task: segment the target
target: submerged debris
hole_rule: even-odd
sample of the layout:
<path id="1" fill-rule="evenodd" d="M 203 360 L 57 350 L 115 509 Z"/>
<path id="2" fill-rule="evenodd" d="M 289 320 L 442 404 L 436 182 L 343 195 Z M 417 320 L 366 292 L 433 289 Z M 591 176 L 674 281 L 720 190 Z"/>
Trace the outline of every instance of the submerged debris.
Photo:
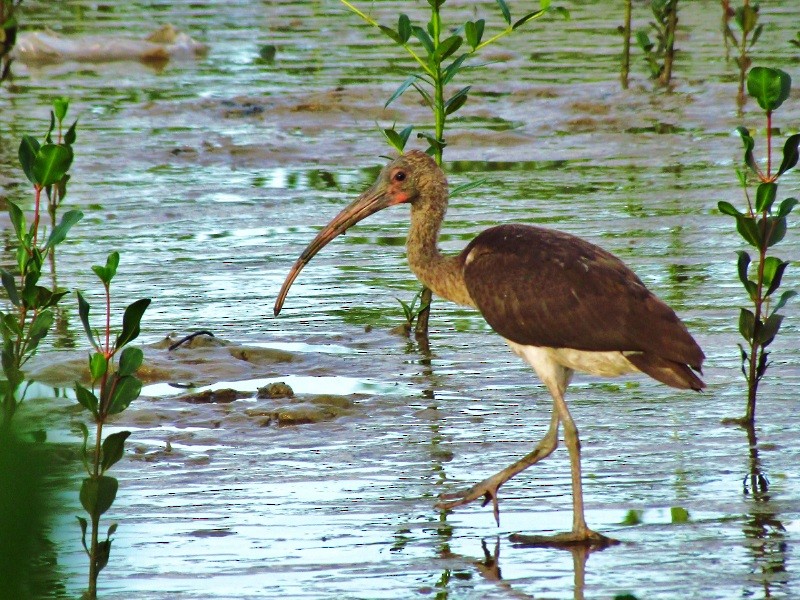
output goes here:
<path id="1" fill-rule="evenodd" d="M 294 396 L 294 392 L 291 387 L 284 382 L 274 382 L 258 389 L 257 394 L 257 398 L 262 399 L 266 399 L 289 398 Z"/>
<path id="2" fill-rule="evenodd" d="M 205 390 L 200 392 L 177 397 L 176 400 L 196 404 L 227 404 L 241 398 L 245 398 L 251 395 L 245 392 L 239 392 L 233 389 L 227 388 L 218 390 Z"/>

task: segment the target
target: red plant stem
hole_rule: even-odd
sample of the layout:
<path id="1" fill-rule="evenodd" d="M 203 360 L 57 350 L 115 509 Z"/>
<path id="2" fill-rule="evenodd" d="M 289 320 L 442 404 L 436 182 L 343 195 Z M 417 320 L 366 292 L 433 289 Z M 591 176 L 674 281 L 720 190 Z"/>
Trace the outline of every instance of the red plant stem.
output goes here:
<path id="1" fill-rule="evenodd" d="M 34 186 L 35 194 L 35 205 L 33 227 L 33 231 L 32 246 L 35 247 L 37 243 L 39 221 L 40 219 L 40 203 L 42 188 L 39 184 Z"/>
<path id="2" fill-rule="evenodd" d="M 110 322 L 111 318 L 111 305 L 109 284 L 104 284 L 106 300 L 106 315 L 105 338 L 105 347 L 104 352 L 107 360 L 111 358 L 112 354 L 110 346 L 110 338 L 111 326 Z"/>
<path id="3" fill-rule="evenodd" d="M 772 127 L 772 111 L 767 111 L 766 115 L 767 119 L 767 133 L 766 131 L 767 139 L 767 181 L 772 181 L 771 172 L 771 149 Z"/>

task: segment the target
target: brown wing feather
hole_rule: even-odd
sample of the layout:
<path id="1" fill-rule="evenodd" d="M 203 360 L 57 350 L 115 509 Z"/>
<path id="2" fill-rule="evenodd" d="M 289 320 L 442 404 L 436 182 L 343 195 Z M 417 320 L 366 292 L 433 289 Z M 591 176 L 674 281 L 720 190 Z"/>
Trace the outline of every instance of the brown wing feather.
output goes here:
<path id="1" fill-rule="evenodd" d="M 700 368 L 704 355 L 674 311 L 652 294 L 632 271 L 613 255 L 594 245 L 566 233 L 525 225 L 501 225 L 484 231 L 473 240 L 462 253 L 465 281 L 470 295 L 491 327 L 504 337 L 520 344 L 568 348 L 591 351 L 639 351 L 653 354 L 667 360 Z"/>

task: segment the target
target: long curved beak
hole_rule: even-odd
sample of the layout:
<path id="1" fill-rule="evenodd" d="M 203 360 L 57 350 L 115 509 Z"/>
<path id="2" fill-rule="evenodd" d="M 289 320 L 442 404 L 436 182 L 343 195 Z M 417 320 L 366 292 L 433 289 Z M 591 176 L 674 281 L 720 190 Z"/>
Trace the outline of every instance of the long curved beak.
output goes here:
<path id="1" fill-rule="evenodd" d="M 320 231 L 311 243 L 306 247 L 289 272 L 284 282 L 274 305 L 274 315 L 277 316 L 281 310 L 292 284 L 306 264 L 323 248 L 332 240 L 360 221 L 385 208 L 408 201 L 403 195 L 389 195 L 381 177 L 375 184 L 344 209 Z"/>

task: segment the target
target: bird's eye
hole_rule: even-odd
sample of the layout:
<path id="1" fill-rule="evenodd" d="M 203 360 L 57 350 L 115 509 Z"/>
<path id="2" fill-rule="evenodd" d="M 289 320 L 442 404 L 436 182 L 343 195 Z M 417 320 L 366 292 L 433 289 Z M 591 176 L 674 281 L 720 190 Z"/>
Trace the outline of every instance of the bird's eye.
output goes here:
<path id="1" fill-rule="evenodd" d="M 404 181 L 406 178 L 406 173 L 402 171 L 398 171 L 394 176 L 394 180 L 400 182 Z"/>

